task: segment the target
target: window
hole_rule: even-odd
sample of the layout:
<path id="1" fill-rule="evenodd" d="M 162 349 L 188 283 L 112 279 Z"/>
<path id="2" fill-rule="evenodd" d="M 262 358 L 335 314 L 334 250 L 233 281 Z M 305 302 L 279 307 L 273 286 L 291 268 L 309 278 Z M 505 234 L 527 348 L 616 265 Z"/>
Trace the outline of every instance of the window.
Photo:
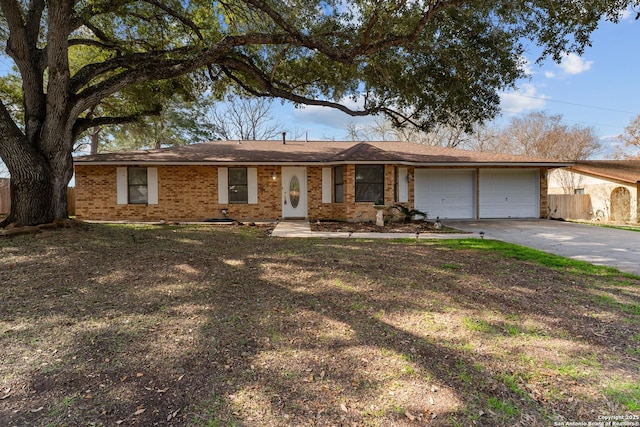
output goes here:
<path id="1" fill-rule="evenodd" d="M 128 202 L 131 204 L 148 204 L 148 177 L 147 168 L 143 167 L 128 167 Z"/>
<path id="2" fill-rule="evenodd" d="M 336 166 L 334 169 L 334 203 L 343 203 L 344 199 L 344 166 Z"/>
<path id="3" fill-rule="evenodd" d="M 584 188 L 578 188 L 574 190 L 574 194 L 585 194 L 585 192 Z"/>
<path id="4" fill-rule="evenodd" d="M 248 203 L 248 187 L 247 168 L 228 168 L 228 199 L 229 203 Z"/>
<path id="5" fill-rule="evenodd" d="M 384 165 L 356 165 L 355 182 L 355 202 L 374 202 L 378 200 L 384 200 Z"/>

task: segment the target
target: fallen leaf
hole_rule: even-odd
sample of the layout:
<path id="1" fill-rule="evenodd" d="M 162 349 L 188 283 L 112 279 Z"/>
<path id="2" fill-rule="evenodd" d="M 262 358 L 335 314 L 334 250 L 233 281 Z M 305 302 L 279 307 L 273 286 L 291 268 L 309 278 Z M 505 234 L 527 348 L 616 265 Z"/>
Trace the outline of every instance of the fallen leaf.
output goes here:
<path id="1" fill-rule="evenodd" d="M 147 410 L 144 408 L 140 408 L 142 409 L 139 409 L 133 414 L 134 416 L 139 415 L 145 412 Z"/>
<path id="2" fill-rule="evenodd" d="M 340 407 L 343 412 L 348 413 L 348 411 L 347 407 L 343 404 L 341 404 Z"/>
<path id="3" fill-rule="evenodd" d="M 109 363 L 110 362 L 110 358 L 105 358 L 104 361 L 105 363 Z"/>
<path id="4" fill-rule="evenodd" d="M 45 408 L 42 406 L 40 407 L 35 409 L 31 409 L 30 412 L 35 413 L 42 411 Z"/>
<path id="5" fill-rule="evenodd" d="M 178 410 L 174 411 L 167 416 L 167 421 L 169 421 L 177 416 L 177 415 L 180 411 L 180 409 L 176 409 Z"/>
<path id="6" fill-rule="evenodd" d="M 163 389 L 157 389 L 156 392 L 159 393 L 164 393 L 169 389 L 167 388 Z"/>
<path id="7" fill-rule="evenodd" d="M 182 380 L 184 376 L 184 374 L 180 376 L 177 380 L 178 381 Z"/>
<path id="8" fill-rule="evenodd" d="M 404 414 L 410 421 L 414 421 L 416 418 L 416 417 L 407 411 L 406 410 Z"/>
<path id="9" fill-rule="evenodd" d="M 433 397 L 430 397 L 429 400 L 431 405 L 435 405 L 433 404 L 435 403 Z"/>
<path id="10" fill-rule="evenodd" d="M 116 423 L 118 425 L 122 425 L 120 424 L 124 423 L 124 420 L 117 420 Z"/>
<path id="11" fill-rule="evenodd" d="M 325 375 L 325 371 L 323 369 L 320 373 L 320 378 L 323 379 L 324 379 Z"/>
<path id="12" fill-rule="evenodd" d="M 123 382 L 129 377 L 126 375 L 124 376 L 120 379 L 120 382 Z"/>
<path id="13" fill-rule="evenodd" d="M 136 372 L 136 377 L 139 378 L 143 376 L 144 374 L 139 372 L 137 374 Z"/>

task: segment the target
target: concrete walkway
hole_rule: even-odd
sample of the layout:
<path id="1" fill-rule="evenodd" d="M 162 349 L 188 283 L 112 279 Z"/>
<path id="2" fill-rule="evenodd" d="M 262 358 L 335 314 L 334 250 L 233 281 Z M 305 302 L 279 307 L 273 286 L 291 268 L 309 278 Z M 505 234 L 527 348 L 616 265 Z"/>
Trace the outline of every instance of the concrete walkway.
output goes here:
<path id="1" fill-rule="evenodd" d="M 430 233 L 420 233 L 417 238 L 422 239 L 446 239 L 479 238 L 481 230 L 486 238 L 522 245 L 564 257 L 617 268 L 621 271 L 640 275 L 640 232 L 606 228 L 596 226 L 549 220 L 445 220 L 445 225 L 465 231 L 470 234 Z M 357 238 L 378 239 L 416 238 L 414 233 L 358 233 L 336 232 L 312 232 L 308 221 L 282 221 L 273 229 L 272 236 L 279 237 Z"/>

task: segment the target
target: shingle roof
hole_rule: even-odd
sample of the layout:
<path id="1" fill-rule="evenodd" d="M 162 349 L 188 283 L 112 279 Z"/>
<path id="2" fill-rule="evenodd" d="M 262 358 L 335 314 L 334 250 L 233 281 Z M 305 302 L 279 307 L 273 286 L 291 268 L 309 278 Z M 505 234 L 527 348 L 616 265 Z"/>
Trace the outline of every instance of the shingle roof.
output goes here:
<path id="1" fill-rule="evenodd" d="M 575 163 L 570 169 L 574 171 L 625 182 L 634 183 L 640 182 L 640 160 L 594 160 L 592 161 L 580 161 Z"/>
<path id="2" fill-rule="evenodd" d="M 383 163 L 396 163 L 418 165 L 476 165 L 481 164 L 551 166 L 566 166 L 571 163 L 544 159 L 504 154 L 469 151 L 405 142 L 353 142 L 323 141 L 288 141 L 284 144 L 280 141 L 215 141 L 212 142 L 153 150 L 109 153 L 76 157 L 74 162 L 94 164 L 196 164 L 255 164 L 358 163 L 362 162 Z"/>

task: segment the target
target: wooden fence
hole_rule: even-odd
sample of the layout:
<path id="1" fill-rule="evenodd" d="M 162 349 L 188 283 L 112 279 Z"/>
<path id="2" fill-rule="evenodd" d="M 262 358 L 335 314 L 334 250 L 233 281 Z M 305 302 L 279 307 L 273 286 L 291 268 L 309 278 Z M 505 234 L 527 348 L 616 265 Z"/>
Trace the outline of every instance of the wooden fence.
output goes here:
<path id="1" fill-rule="evenodd" d="M 9 178 L 0 178 L 0 215 L 5 215 L 9 213 L 10 209 L 10 203 L 9 182 Z"/>
<path id="2" fill-rule="evenodd" d="M 7 215 L 10 211 L 11 202 L 10 199 L 10 192 L 9 179 L 3 178 L 0 181 L 0 215 Z M 67 193 L 68 211 L 68 215 L 72 216 L 75 215 L 75 187 L 69 187 Z"/>
<path id="3" fill-rule="evenodd" d="M 588 194 L 548 194 L 550 214 L 550 218 L 573 219 L 580 219 L 587 220 L 592 218 L 593 212 L 590 195 Z"/>

